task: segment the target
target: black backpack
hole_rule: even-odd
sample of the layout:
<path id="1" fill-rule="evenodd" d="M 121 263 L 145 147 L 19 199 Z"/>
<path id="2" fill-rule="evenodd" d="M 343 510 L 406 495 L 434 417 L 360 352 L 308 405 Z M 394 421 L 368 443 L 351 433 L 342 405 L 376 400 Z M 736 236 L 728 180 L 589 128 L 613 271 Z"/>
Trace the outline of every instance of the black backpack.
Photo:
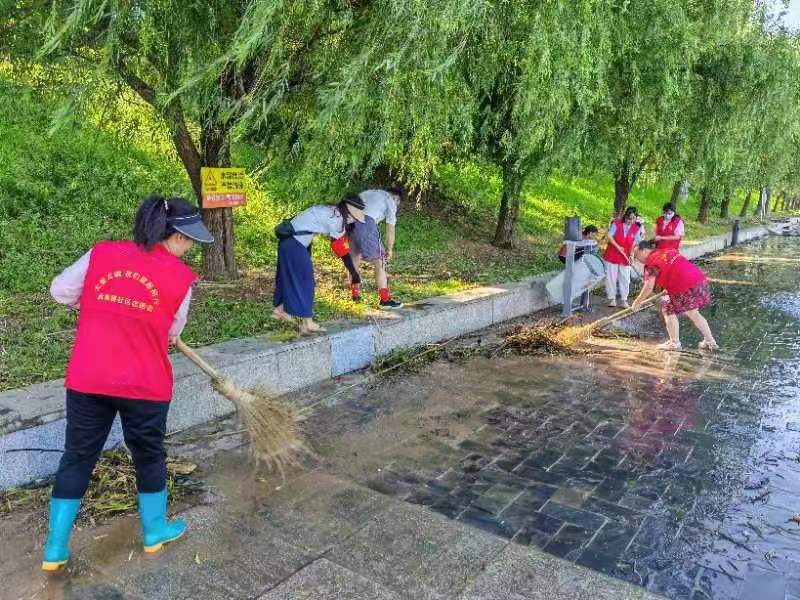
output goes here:
<path id="1" fill-rule="evenodd" d="M 298 235 L 311 235 L 313 232 L 303 230 L 299 231 L 296 231 L 290 219 L 284 219 L 275 227 L 274 232 L 275 235 L 278 240 L 286 239 Z"/>

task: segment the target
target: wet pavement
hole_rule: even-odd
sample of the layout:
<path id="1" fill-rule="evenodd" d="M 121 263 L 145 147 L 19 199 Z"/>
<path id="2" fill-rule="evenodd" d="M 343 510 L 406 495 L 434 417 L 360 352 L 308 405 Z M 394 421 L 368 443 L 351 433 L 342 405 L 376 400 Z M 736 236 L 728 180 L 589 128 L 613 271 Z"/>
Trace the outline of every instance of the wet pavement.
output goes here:
<path id="1" fill-rule="evenodd" d="M 427 376 L 439 382 L 437 394 L 480 399 L 470 409 L 438 417 L 437 441 L 421 459 L 391 461 L 378 475 L 363 479 L 371 487 L 479 528 L 676 599 L 691 598 L 782 600 L 800 597 L 800 516 L 800 460 L 800 245 L 794 240 L 772 238 L 719 256 L 703 264 L 713 281 L 714 304 L 705 312 L 724 351 L 711 356 L 694 351 L 665 353 L 654 350 L 656 339 L 593 340 L 595 353 L 579 358 L 472 360 L 467 367 L 434 366 Z M 632 329 L 649 334 L 662 332 L 657 314 L 638 317 Z M 698 335 L 684 322 L 684 346 L 696 347 Z M 467 430 L 457 432 L 460 415 Z"/>
<path id="2" fill-rule="evenodd" d="M 184 511 L 190 534 L 156 558 L 140 553 L 134 516 L 76 532 L 71 568 L 60 580 L 44 579 L 36 568 L 42 533 L 30 535 L 24 520 L 0 522 L 0 573 L 2 598 L 303 598 L 620 599 L 646 596 L 644 590 L 678 599 L 800 600 L 800 524 L 792 519 L 800 508 L 800 246 L 791 238 L 773 238 L 730 251 L 702 264 L 713 281 L 714 305 L 705 311 L 723 349 L 717 354 L 657 352 L 661 322 L 653 311 L 626 321 L 625 328 L 645 336 L 594 339 L 590 354 L 574 356 L 472 358 L 455 362 L 440 360 L 415 373 L 405 373 L 349 388 L 359 374 L 302 393 L 308 400 L 339 392 L 316 410 L 306 429 L 319 458 L 309 470 L 282 483 L 251 470 L 236 435 L 188 442 L 172 451 L 200 464 L 207 490 L 199 505 Z M 686 348 L 696 347 L 697 335 L 686 322 L 682 334 Z"/>

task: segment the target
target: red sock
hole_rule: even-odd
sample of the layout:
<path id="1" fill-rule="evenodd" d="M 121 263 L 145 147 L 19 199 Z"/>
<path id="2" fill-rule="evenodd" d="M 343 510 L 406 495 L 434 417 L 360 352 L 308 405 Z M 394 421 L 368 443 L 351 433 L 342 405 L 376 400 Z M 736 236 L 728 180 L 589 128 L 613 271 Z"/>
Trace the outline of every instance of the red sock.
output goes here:
<path id="1" fill-rule="evenodd" d="M 360 296 L 360 288 L 358 284 L 351 284 L 350 288 L 351 290 L 351 294 L 352 298 L 359 298 Z"/>
<path id="2" fill-rule="evenodd" d="M 380 288 L 379 293 L 380 299 L 382 302 L 386 302 L 390 300 L 390 296 L 388 287 L 384 287 L 386 288 Z"/>

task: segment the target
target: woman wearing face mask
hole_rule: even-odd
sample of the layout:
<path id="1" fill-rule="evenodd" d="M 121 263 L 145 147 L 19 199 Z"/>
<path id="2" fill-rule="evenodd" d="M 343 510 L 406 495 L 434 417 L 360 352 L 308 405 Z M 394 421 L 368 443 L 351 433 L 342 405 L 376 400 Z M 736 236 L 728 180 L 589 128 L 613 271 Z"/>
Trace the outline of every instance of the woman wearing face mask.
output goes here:
<path id="1" fill-rule="evenodd" d="M 609 307 L 617 306 L 616 297 L 619 292 L 622 307 L 628 307 L 628 299 L 630 287 L 631 269 L 635 245 L 641 240 L 643 228 L 635 207 L 628 207 L 624 213 L 623 217 L 612 222 L 609 228 L 607 236 L 608 245 L 604 254 L 604 258 L 606 269 L 606 280 L 605 284 Z"/>
<path id="2" fill-rule="evenodd" d="M 671 203 L 667 203 L 663 206 L 662 215 L 656 221 L 656 234 L 654 239 L 657 249 L 664 249 L 669 248 L 678 249 L 684 236 L 684 224 L 681 217 L 675 212 L 675 208 Z"/>
<path id="3" fill-rule="evenodd" d="M 186 323 L 192 284 L 198 278 L 180 259 L 195 243 L 213 243 L 213 238 L 203 224 L 198 209 L 184 199 L 150 196 L 143 201 L 136 214 L 132 241 L 101 242 L 53 280 L 50 293 L 57 302 L 80 310 L 76 337 L 66 375 L 66 425 L 65 446 L 52 491 L 48 537 L 44 548 L 42 568 L 50 571 L 59 569 L 69 560 L 68 541 L 89 479 L 115 418 L 119 413 L 125 441 L 134 458 L 144 550 L 151 553 L 184 534 L 184 521 L 167 521 L 166 456 L 163 443 L 173 382 L 168 346 L 177 339 Z"/>
<path id="4" fill-rule="evenodd" d="M 358 279 L 346 242 L 346 226 L 355 221 L 365 223 L 364 201 L 358 196 L 347 196 L 336 205 L 315 205 L 308 208 L 287 222 L 289 232 L 279 234 L 278 255 L 273 302 L 274 308 L 273 315 L 275 319 L 292 321 L 296 317 L 301 319 L 300 333 L 305 335 L 325 332 L 324 328 L 312 320 L 315 289 L 315 280 L 311 252 L 311 243 L 317 234 L 331 239 L 331 247 L 335 254 L 343 259 L 350 274 Z"/>

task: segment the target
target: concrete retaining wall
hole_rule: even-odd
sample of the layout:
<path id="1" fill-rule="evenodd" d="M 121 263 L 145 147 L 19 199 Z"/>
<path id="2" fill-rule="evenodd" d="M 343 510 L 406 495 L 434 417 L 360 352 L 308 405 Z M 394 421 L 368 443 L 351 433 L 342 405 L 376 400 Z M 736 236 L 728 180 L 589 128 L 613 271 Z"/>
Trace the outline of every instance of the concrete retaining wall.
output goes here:
<path id="1" fill-rule="evenodd" d="M 404 310 L 384 314 L 370 322 L 333 329 L 328 335 L 286 343 L 272 343 L 258 338 L 237 340 L 205 347 L 199 352 L 225 374 L 245 386 L 261 386 L 279 393 L 290 392 L 367 366 L 377 358 L 396 350 L 448 339 L 550 307 L 544 284 L 556 273 L 549 273 L 519 282 L 489 287 L 482 287 L 431 299 Z M 0 394 L 0 489 L 22 485 L 53 474 L 57 467 L 64 436 L 64 402 L 63 379 Z M 229 414 L 233 406 L 210 389 L 207 377 L 181 356 L 174 356 L 175 393 L 169 416 L 168 429 L 175 431 Z M 722 235 L 685 247 L 684 254 L 691 258 L 726 249 L 730 244 L 730 235 Z M 766 227 L 756 227 L 740 232 L 740 242 L 767 235 Z M 122 435 L 117 421 L 109 439 L 108 446 L 119 445 Z M 17 449 L 40 449 L 31 451 L 13 452 Z"/>

